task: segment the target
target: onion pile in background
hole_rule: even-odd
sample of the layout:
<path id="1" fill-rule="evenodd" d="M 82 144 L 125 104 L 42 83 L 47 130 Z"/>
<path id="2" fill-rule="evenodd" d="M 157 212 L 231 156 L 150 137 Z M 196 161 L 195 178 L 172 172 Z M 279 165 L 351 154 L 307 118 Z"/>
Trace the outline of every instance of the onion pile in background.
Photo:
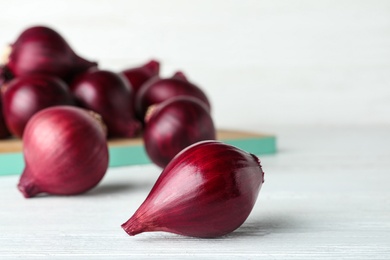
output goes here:
<path id="1" fill-rule="evenodd" d="M 40 114 L 53 107 L 71 106 L 79 109 L 92 111 L 99 116 L 106 131 L 106 139 L 115 138 L 130 138 L 143 136 L 148 148 L 146 152 L 153 162 L 163 168 L 179 151 L 198 141 L 215 139 L 215 130 L 210 111 L 210 104 L 204 92 L 197 86 L 190 82 L 182 72 L 176 72 L 171 78 L 161 78 L 160 73 L 160 61 L 150 60 L 141 65 L 124 69 L 118 72 L 100 69 L 97 62 L 88 60 L 75 53 L 63 37 L 53 29 L 43 26 L 34 26 L 23 31 L 14 42 L 8 46 L 4 62 L 0 67 L 0 85 L 1 89 L 0 106 L 0 139 L 11 137 L 23 138 L 23 143 L 40 135 L 23 136 L 30 119 L 43 120 Z M 145 121 L 146 112 L 151 107 L 157 107 L 158 103 L 168 102 L 172 99 L 184 96 L 195 100 L 179 102 L 180 106 L 170 105 L 169 109 L 157 108 L 149 123 Z M 42 164 L 39 160 L 27 160 L 26 149 L 41 151 L 36 146 L 24 149 L 26 168 L 35 168 L 30 164 Z M 51 128 L 42 132 L 51 132 L 61 135 L 65 124 L 49 124 Z M 84 148 L 84 152 L 92 154 L 93 144 L 90 149 Z M 24 191 L 23 194 L 32 197 L 35 193 Z M 53 194 L 66 194 L 66 190 L 59 192 L 54 190 Z M 39 131 L 29 129 L 29 133 Z M 73 138 L 81 143 L 80 138 Z M 54 143 L 53 148 L 59 149 Z M 69 143 L 75 142 L 69 138 Z M 79 164 L 84 162 L 74 161 Z M 143 133 L 147 128 L 147 134 Z M 68 151 L 70 155 L 74 152 Z"/>
<path id="2" fill-rule="evenodd" d="M 0 76 L 2 113 L 0 117 L 0 138 L 8 138 L 10 133 L 16 137 L 22 138 L 26 124 L 33 115 L 46 108 L 62 105 L 76 106 L 93 111 L 101 116 L 107 128 L 108 138 L 132 138 L 142 135 L 144 129 L 148 129 L 148 134 L 144 139 L 149 147 L 165 147 L 164 149 L 146 149 L 147 153 L 153 162 L 163 167 L 182 149 L 198 141 L 214 139 L 216 135 L 210 112 L 210 103 L 203 90 L 189 81 L 182 71 L 177 72 L 171 77 L 163 79 L 160 75 L 160 62 L 156 60 L 151 60 L 137 67 L 127 68 L 119 72 L 100 69 L 97 62 L 88 60 L 75 53 L 63 37 L 57 32 L 50 28 L 42 26 L 36 26 L 25 29 L 8 49 L 8 55 L 5 55 L 5 63 L 0 66 Z M 150 107 L 180 96 L 190 97 L 201 103 L 201 116 L 191 116 L 189 120 L 183 121 L 191 107 L 194 107 L 193 102 L 188 102 L 187 110 L 179 111 L 184 107 L 161 110 L 158 117 L 171 118 L 162 123 L 160 119 L 159 127 L 155 127 L 154 118 L 150 127 L 145 120 L 146 113 Z M 165 152 L 166 142 L 175 144 L 175 148 Z M 173 133 L 168 136 L 167 129 Z M 158 158 L 164 158 L 164 163 Z M 207 123 L 203 120 L 208 117 Z"/>
<path id="3" fill-rule="evenodd" d="M 37 112 L 45 108 L 58 105 L 74 105 L 74 100 L 65 82 L 59 78 L 46 74 L 32 73 L 16 77 L 7 84 L 3 86 L 3 110 L 8 128 L 12 134 L 18 137 L 22 137 L 25 126 L 31 117 Z"/>
<path id="4" fill-rule="evenodd" d="M 254 205 L 263 181 L 263 172 L 259 160 L 253 155 L 231 146 L 216 142 L 216 131 L 211 114 L 211 104 L 204 91 L 188 79 L 184 72 L 178 71 L 170 77 L 161 77 L 160 72 L 160 61 L 150 60 L 137 67 L 126 68 L 119 72 L 100 69 L 97 62 L 88 60 L 75 53 L 63 37 L 53 29 L 43 26 L 35 26 L 24 30 L 10 47 L 0 68 L 0 139 L 13 137 L 22 138 L 25 167 L 17 187 L 27 199 L 43 193 L 57 195 L 73 195 L 85 192 L 96 186 L 103 178 L 107 170 L 109 159 L 107 139 L 143 137 L 146 152 L 153 163 L 165 169 L 147 199 L 134 216 L 122 227 L 131 235 L 151 231 L 166 231 L 190 236 L 203 237 L 221 236 L 231 232 L 240 226 L 248 216 Z"/>
<path id="5" fill-rule="evenodd" d="M 22 137 L 25 125 L 34 114 L 45 108 L 60 105 L 70 105 L 85 108 L 101 115 L 108 131 L 108 138 L 130 138 L 140 136 L 145 125 L 144 119 L 146 112 L 150 106 L 167 100 L 173 97 L 185 95 L 198 98 L 210 107 L 208 99 L 202 90 L 187 80 L 183 73 L 179 72 L 170 78 L 160 78 L 160 62 L 156 60 L 151 60 L 142 65 L 136 67 L 126 68 L 119 72 L 100 69 L 97 62 L 88 60 L 75 53 L 63 37 L 53 29 L 43 26 L 35 26 L 25 29 L 14 42 L 10 44 L 3 63 L 0 68 L 0 77 L 2 112 L 0 119 L 0 138 L 5 138 L 9 136 L 8 132 L 17 137 Z M 215 134 L 215 129 L 210 127 L 209 131 Z"/>

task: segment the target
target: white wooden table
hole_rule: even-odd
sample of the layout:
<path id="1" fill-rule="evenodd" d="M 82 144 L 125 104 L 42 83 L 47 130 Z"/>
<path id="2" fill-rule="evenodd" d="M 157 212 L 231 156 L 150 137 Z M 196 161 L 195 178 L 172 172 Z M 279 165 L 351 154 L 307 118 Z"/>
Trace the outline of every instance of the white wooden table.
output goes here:
<path id="1" fill-rule="evenodd" d="M 106 259 L 131 258 L 186 259 L 191 258 L 214 259 L 390 259 L 390 127 L 352 127 L 339 128 L 302 127 L 296 128 L 284 127 L 274 129 L 278 137 L 279 154 L 261 157 L 266 176 L 264 185 L 254 210 L 243 226 L 228 236 L 216 239 L 196 239 L 165 233 L 145 233 L 131 238 L 119 226 L 130 217 L 147 195 L 160 170 L 152 165 L 111 169 L 98 187 L 84 195 L 72 197 L 47 197 L 24 199 L 16 188 L 18 176 L 6 176 L 0 178 L 0 259 L 54 259 Z"/>

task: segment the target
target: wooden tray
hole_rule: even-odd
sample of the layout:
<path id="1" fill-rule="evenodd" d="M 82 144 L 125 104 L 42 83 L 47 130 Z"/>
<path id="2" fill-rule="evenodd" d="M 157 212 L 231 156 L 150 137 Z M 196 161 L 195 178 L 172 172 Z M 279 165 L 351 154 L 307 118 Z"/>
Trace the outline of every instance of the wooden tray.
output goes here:
<path id="1" fill-rule="evenodd" d="M 225 130 L 219 130 L 217 133 L 217 139 L 240 148 L 246 151 L 257 155 L 266 154 L 271 154 L 276 152 L 276 137 L 272 135 Z M 109 166 L 112 167 L 147 164 L 151 163 L 143 147 L 143 142 L 141 138 L 136 138 L 132 139 L 117 139 L 109 140 L 109 149 L 110 157 Z M 24 165 L 22 150 L 22 143 L 20 139 L 7 139 L 0 141 L 0 175 L 6 175 L 19 174 L 23 171 Z"/>

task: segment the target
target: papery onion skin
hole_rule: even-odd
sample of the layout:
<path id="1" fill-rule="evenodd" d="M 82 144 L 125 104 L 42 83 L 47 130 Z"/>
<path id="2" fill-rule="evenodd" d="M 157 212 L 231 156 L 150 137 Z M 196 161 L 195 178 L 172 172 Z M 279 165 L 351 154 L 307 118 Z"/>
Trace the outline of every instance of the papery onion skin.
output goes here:
<path id="1" fill-rule="evenodd" d="M 106 133 L 101 121 L 95 119 L 96 115 L 90 115 L 91 112 L 80 108 L 67 106 L 58 106 L 45 109 L 34 115 L 27 125 L 25 133 L 23 137 L 23 151 L 25 163 L 25 168 L 18 184 L 18 188 L 26 198 L 31 198 L 41 193 L 45 193 L 55 195 L 75 195 L 88 191 L 97 185 L 102 179 L 107 171 L 109 155 L 106 139 Z"/>
<path id="2" fill-rule="evenodd" d="M 22 32 L 13 44 L 11 44 L 11 51 L 8 58 L 7 65 L 12 73 L 16 77 L 32 73 L 40 73 L 53 75 L 66 80 L 73 77 L 74 75 L 91 67 L 97 66 L 97 63 L 89 61 L 77 55 L 71 48 L 62 36 L 54 30 L 45 26 L 35 26 L 26 29 Z"/>
<path id="3" fill-rule="evenodd" d="M 208 238 L 219 237 L 230 233 L 242 225 L 249 215 L 254 206 L 264 179 L 264 173 L 260 165 L 260 161 L 256 156 L 229 145 L 216 141 L 202 141 L 183 150 L 171 161 L 163 171 L 144 202 L 130 219 L 121 226 L 130 236 L 145 232 L 164 231 L 192 237 Z"/>
<path id="4" fill-rule="evenodd" d="M 10 133 L 6 125 L 3 114 L 2 107 L 2 98 L 0 93 L 0 139 L 4 139 L 10 136 Z"/>
<path id="5" fill-rule="evenodd" d="M 160 63 L 156 60 L 150 60 L 150 61 L 143 65 L 142 66 L 126 69 L 121 72 L 124 76 L 129 82 L 131 86 L 134 99 L 136 94 L 140 88 L 145 82 L 151 78 L 159 75 L 160 69 Z"/>
<path id="6" fill-rule="evenodd" d="M 92 70 L 82 75 L 72 84 L 70 88 L 78 103 L 83 107 L 94 111 L 101 115 L 108 128 L 109 137 L 122 137 L 129 138 L 137 136 L 141 129 L 141 125 L 139 121 L 135 119 L 132 103 L 132 94 L 128 82 L 118 74 L 107 70 Z"/>
<path id="7" fill-rule="evenodd" d="M 15 78 L 8 83 L 3 88 L 3 111 L 6 123 L 11 133 L 15 136 L 22 137 L 24 129 L 29 119 L 37 112 L 45 108 L 58 105 L 75 105 L 74 100 L 65 82 L 58 78 L 57 77 L 43 74 L 30 74 Z"/>
<path id="8" fill-rule="evenodd" d="M 186 96 L 178 96 L 167 100 L 154 106 L 150 116 L 146 120 L 143 138 L 146 151 L 152 162 L 163 168 L 168 164 L 175 155 L 188 146 L 197 142 L 205 140 L 216 140 L 216 132 L 212 118 L 206 105 L 201 101 L 195 98 Z"/>
<path id="9" fill-rule="evenodd" d="M 147 110 L 151 105 L 160 103 L 170 98 L 177 96 L 188 96 L 195 97 L 199 99 L 204 102 L 210 110 L 210 103 L 204 91 L 197 86 L 193 84 L 187 80 L 183 80 L 183 76 L 185 79 L 184 73 L 180 72 L 182 76 L 175 75 L 170 78 L 162 78 L 156 77 L 152 78 L 142 85 L 137 94 L 135 102 L 136 114 L 138 118 L 144 118 Z"/>

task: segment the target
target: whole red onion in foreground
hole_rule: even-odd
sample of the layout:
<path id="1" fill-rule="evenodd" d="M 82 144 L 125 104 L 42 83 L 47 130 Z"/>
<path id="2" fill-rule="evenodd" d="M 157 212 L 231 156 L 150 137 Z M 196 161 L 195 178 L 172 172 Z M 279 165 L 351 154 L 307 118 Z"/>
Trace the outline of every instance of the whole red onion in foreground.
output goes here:
<path id="1" fill-rule="evenodd" d="M 140 88 L 146 81 L 155 76 L 159 76 L 160 67 L 160 63 L 155 60 L 151 60 L 145 64 L 141 66 L 127 69 L 121 72 L 130 83 L 132 90 L 134 99 L 136 94 Z"/>
<path id="2" fill-rule="evenodd" d="M 79 77 L 71 86 L 71 90 L 74 95 L 81 106 L 94 111 L 101 115 L 108 128 L 108 133 L 110 137 L 128 137 L 128 138 L 136 136 L 141 131 L 141 124 L 135 118 L 132 103 L 132 94 L 128 82 L 118 74 L 110 71 L 102 70 L 91 70 Z"/>
<path id="3" fill-rule="evenodd" d="M 18 188 L 26 198 L 34 197 L 38 194 L 43 193 L 58 195 L 72 195 L 85 192 L 96 186 L 104 176 L 108 167 L 108 148 L 106 140 L 106 132 L 103 124 L 96 113 L 79 108 L 67 106 L 58 106 L 43 110 L 35 115 L 28 123 L 23 138 L 23 151 L 25 163 L 25 168 L 18 184 Z"/>
<path id="4" fill-rule="evenodd" d="M 204 141 L 195 144 L 183 150 L 171 161 L 163 171 L 146 199 L 132 217 L 121 226 L 130 235 L 135 235 L 143 232 L 164 231 L 189 236 L 207 238 L 222 236 L 233 231 L 242 225 L 249 215 L 254 205 L 263 182 L 264 175 L 259 160 L 256 156 L 229 145 L 215 141 Z"/>
<path id="5" fill-rule="evenodd" d="M 170 98 L 177 96 L 188 96 L 195 97 L 199 99 L 204 102 L 210 110 L 210 103 L 205 93 L 198 87 L 187 80 L 182 72 L 179 73 L 182 75 L 174 75 L 170 78 L 166 78 L 162 79 L 155 77 L 147 81 L 139 90 L 136 96 L 135 104 L 137 117 L 143 119 L 149 106 L 160 103 Z"/>
<path id="6" fill-rule="evenodd" d="M 86 60 L 76 54 L 61 35 L 52 29 L 44 26 L 34 26 L 23 31 L 11 46 L 11 50 L 8 58 L 7 65 L 15 77 L 32 73 L 41 73 L 53 75 L 66 79 L 70 78 L 84 70 L 97 65 L 97 63 Z"/>
<path id="7" fill-rule="evenodd" d="M 163 168 L 168 164 L 175 155 L 188 146 L 197 142 L 205 140 L 216 140 L 216 133 L 213 121 L 208 109 L 204 103 L 196 98 L 185 96 L 177 96 L 151 107 L 150 114 L 147 115 L 143 137 L 145 149 L 149 157 L 154 163 Z"/>
<path id="8" fill-rule="evenodd" d="M 3 112 L 8 127 L 12 134 L 16 136 L 21 137 L 28 120 L 37 112 L 45 108 L 58 105 L 74 105 L 74 100 L 65 82 L 58 78 L 53 76 L 41 74 L 31 74 L 29 75 L 23 75 L 12 80 L 3 87 Z"/>
<path id="9" fill-rule="evenodd" d="M 3 114 L 2 107 L 1 94 L 0 96 L 0 139 L 2 139 L 6 138 L 10 136 L 10 133 L 6 125 Z"/>

